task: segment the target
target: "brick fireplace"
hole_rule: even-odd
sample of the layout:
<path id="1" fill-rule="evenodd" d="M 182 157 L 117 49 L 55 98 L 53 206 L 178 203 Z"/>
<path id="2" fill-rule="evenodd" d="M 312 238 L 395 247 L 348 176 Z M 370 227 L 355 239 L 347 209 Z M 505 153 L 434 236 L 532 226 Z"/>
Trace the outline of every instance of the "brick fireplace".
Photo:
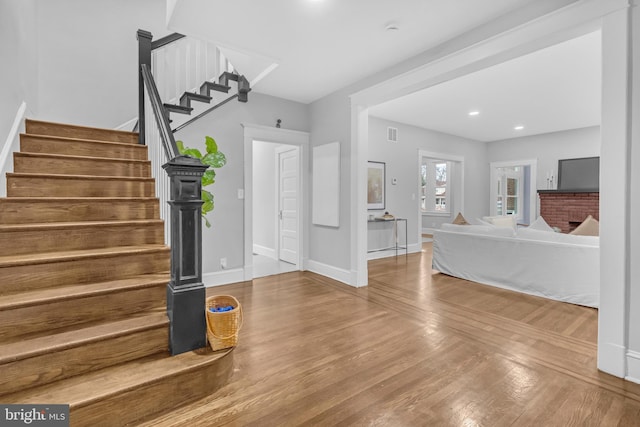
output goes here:
<path id="1" fill-rule="evenodd" d="M 540 214 L 550 226 L 560 228 L 563 233 L 568 233 L 577 227 L 588 215 L 592 215 L 596 220 L 599 220 L 599 192 L 573 192 L 558 190 L 539 190 L 538 193 L 540 200 Z"/>

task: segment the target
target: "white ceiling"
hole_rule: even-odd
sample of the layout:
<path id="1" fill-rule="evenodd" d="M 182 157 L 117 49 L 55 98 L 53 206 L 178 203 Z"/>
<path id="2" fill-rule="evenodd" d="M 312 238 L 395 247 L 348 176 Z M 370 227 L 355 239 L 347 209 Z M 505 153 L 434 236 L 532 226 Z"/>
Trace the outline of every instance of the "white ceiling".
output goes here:
<path id="1" fill-rule="evenodd" d="M 277 64 L 276 68 L 254 88 L 258 92 L 304 103 L 309 103 L 433 47 L 536 0 L 256 0 L 182 0 L 177 2 L 169 19 L 169 29 L 205 39 L 227 48 Z M 384 28 L 391 23 L 396 23 L 400 30 L 388 31 Z"/>
<path id="2" fill-rule="evenodd" d="M 494 141 L 517 137 L 599 125 L 601 114 L 601 33 L 598 31 L 438 85 L 374 107 L 369 110 L 371 115 L 480 141 Z M 470 117 L 469 112 L 476 110 L 480 114 Z M 514 130 L 517 125 L 525 126 L 522 130 Z"/>
<path id="3" fill-rule="evenodd" d="M 221 1 L 209 0 L 176 0 L 175 7 L 168 18 L 169 29 L 218 43 L 229 56 L 234 56 L 238 69 L 250 79 L 261 79 L 251 88 L 256 92 L 305 103 L 309 103 L 443 43 L 478 26 L 526 6 L 532 6 L 536 0 L 275 0 L 268 1 L 248 0 Z M 371 109 L 372 115 L 482 141 L 494 140 L 600 124 L 600 53 L 599 32 L 442 84 Z M 471 120 L 467 114 L 470 109 L 478 109 L 482 113 Z M 512 126 L 522 123 L 526 128 L 516 134 Z M 398 25 L 399 31 L 384 30 L 390 24 Z M 260 69 L 270 71 L 261 75 Z"/>

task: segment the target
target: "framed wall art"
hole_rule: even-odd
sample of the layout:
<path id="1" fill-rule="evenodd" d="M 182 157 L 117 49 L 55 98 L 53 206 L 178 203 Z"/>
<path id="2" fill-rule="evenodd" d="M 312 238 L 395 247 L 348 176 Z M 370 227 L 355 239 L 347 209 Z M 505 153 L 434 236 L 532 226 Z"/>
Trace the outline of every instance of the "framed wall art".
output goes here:
<path id="1" fill-rule="evenodd" d="M 385 210 L 385 180 L 386 166 L 384 162 L 369 161 L 368 164 L 367 187 L 367 209 L 372 210 Z"/>

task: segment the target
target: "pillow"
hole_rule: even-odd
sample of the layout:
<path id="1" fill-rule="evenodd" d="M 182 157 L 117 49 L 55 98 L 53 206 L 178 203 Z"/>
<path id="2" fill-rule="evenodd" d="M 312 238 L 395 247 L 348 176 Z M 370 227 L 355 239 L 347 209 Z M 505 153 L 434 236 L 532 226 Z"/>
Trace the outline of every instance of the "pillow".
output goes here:
<path id="1" fill-rule="evenodd" d="M 587 236 L 575 235 L 553 232 L 550 233 L 545 231 L 536 230 L 532 230 L 528 228 L 522 228 L 517 230 L 516 237 L 519 239 L 546 242 L 579 245 L 599 247 L 599 236 Z"/>
<path id="2" fill-rule="evenodd" d="M 573 235 L 592 236 L 599 236 L 599 222 L 590 215 L 576 228 L 576 229 L 569 233 Z"/>
<path id="3" fill-rule="evenodd" d="M 476 218 L 477 225 L 492 225 L 491 223 L 484 220 L 480 218 Z"/>
<path id="4" fill-rule="evenodd" d="M 539 216 L 534 222 L 529 225 L 528 229 L 549 232 L 554 232 L 553 228 L 549 226 L 542 216 Z"/>
<path id="5" fill-rule="evenodd" d="M 453 221 L 452 224 L 463 225 L 469 225 L 469 224 L 460 212 L 459 212 Z"/>
<path id="6" fill-rule="evenodd" d="M 499 227 L 507 227 L 513 229 L 515 232 L 516 228 L 516 220 L 515 216 L 511 215 L 507 215 L 505 216 L 486 216 L 482 218 L 484 221 L 488 222 L 493 225 Z"/>

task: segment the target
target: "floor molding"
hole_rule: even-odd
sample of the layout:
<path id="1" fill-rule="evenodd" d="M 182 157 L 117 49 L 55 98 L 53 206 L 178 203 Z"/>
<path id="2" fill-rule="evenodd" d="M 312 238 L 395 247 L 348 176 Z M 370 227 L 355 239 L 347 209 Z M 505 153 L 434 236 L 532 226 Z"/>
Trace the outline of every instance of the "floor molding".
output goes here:
<path id="1" fill-rule="evenodd" d="M 245 281 L 245 274 L 244 269 L 240 268 L 232 269 L 209 273 L 203 275 L 203 283 L 205 287 L 210 287 L 223 285 L 241 282 Z"/>
<path id="2" fill-rule="evenodd" d="M 627 353 L 627 375 L 624 379 L 640 384 L 640 353 L 633 351 L 629 350 Z"/>
<path id="3" fill-rule="evenodd" d="M 354 286 L 351 282 L 351 273 L 350 271 L 332 266 L 312 260 L 308 260 L 307 265 L 307 269 L 312 272 L 325 276 L 349 285 Z"/>

